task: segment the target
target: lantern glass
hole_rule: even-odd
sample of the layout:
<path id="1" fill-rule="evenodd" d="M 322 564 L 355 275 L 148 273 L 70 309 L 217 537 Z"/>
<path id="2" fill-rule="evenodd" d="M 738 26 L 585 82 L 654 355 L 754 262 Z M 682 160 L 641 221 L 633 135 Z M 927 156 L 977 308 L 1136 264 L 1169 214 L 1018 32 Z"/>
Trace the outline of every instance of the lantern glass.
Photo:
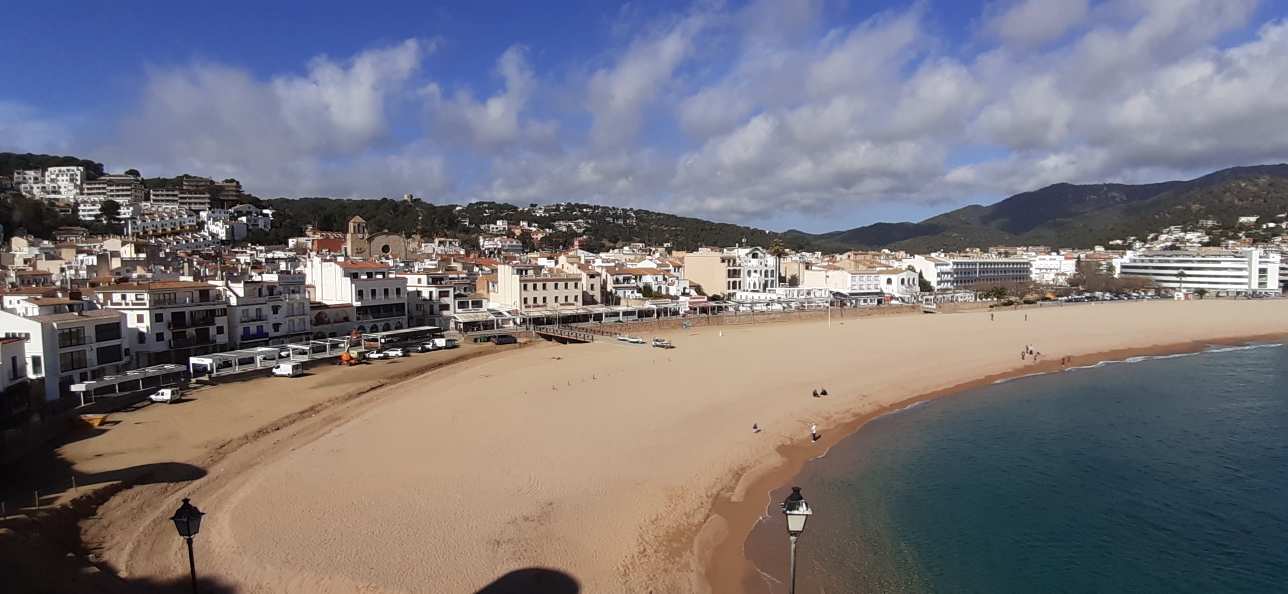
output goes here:
<path id="1" fill-rule="evenodd" d="M 200 511 L 185 498 L 182 504 L 171 519 L 173 521 L 180 536 L 184 538 L 191 538 L 198 534 L 200 527 L 202 517 L 204 513 Z"/>

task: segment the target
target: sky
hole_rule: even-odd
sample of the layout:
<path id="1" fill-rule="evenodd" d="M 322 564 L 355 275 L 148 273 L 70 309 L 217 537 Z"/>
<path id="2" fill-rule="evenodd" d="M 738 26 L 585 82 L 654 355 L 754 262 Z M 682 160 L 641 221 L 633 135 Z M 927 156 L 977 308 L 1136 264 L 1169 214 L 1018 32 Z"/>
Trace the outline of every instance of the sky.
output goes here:
<path id="1" fill-rule="evenodd" d="M 1288 2 L 1272 0 L 927 0 L 917 1 L 803 0 L 662 2 L 150 2 L 28 2 L 6 7 L 0 56 L 0 151 L 71 154 L 104 162 L 110 170 L 139 169 L 146 177 L 190 174 L 237 178 L 256 196 L 397 197 L 409 192 L 435 203 L 493 200 L 519 204 L 576 201 L 644 208 L 781 230 L 829 231 L 880 221 L 918 220 L 969 203 L 986 203 L 1053 183 L 1144 182 L 1193 177 L 1228 166 L 1288 162 Z"/>

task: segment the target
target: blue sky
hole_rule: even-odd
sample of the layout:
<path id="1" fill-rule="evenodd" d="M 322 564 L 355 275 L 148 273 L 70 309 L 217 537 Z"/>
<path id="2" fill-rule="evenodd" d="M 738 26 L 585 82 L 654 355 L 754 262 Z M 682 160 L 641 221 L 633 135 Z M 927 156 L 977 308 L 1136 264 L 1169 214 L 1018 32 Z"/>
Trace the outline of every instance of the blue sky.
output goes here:
<path id="1" fill-rule="evenodd" d="M 0 150 L 70 153 L 154 175 L 189 173 L 238 178 L 258 196 L 396 196 L 409 191 L 438 202 L 490 199 L 520 203 L 574 200 L 648 208 L 779 229 L 833 230 L 881 220 L 916 220 L 969 202 L 986 202 L 1054 182 L 1147 181 L 1197 175 L 1225 166 L 1288 160 L 1288 5 L 1254 0 L 1031 0 L 886 2 L 782 0 L 773 2 L 345 3 L 228 2 L 24 3 L 6 9 L 6 34 L 0 41 Z"/>

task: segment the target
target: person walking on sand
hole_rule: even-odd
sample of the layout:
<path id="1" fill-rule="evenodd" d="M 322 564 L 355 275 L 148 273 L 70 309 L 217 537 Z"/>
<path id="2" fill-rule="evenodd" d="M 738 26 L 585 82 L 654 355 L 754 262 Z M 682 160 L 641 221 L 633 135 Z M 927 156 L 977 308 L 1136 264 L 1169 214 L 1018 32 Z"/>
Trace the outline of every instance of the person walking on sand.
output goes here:
<path id="1" fill-rule="evenodd" d="M 817 430 L 817 424 L 811 424 L 810 433 L 812 442 L 818 441 L 819 437 Z"/>
<path id="2" fill-rule="evenodd" d="M 990 313 L 990 321 L 995 321 L 995 315 L 994 313 Z"/>

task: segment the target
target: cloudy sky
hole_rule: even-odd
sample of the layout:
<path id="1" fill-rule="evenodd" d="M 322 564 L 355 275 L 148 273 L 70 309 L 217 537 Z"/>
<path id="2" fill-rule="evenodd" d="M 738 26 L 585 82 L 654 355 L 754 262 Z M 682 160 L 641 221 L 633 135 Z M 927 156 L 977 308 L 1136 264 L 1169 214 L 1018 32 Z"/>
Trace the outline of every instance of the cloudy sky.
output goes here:
<path id="1" fill-rule="evenodd" d="M 1198 175 L 1224 166 L 1288 161 L 1288 3 L 1269 0 L 926 0 L 921 2 L 802 0 L 608 3 L 588 2 L 303 3 L 245 2 L 22 3 L 7 7 L 0 54 L 0 150 L 76 154 L 153 176 L 186 173 L 238 178 L 257 196 L 397 196 L 409 191 L 438 203 L 488 199 L 521 203 L 571 200 L 642 207 L 779 229 L 833 230 L 881 220 L 916 220 L 944 210 L 1058 182 L 1151 181 Z"/>

